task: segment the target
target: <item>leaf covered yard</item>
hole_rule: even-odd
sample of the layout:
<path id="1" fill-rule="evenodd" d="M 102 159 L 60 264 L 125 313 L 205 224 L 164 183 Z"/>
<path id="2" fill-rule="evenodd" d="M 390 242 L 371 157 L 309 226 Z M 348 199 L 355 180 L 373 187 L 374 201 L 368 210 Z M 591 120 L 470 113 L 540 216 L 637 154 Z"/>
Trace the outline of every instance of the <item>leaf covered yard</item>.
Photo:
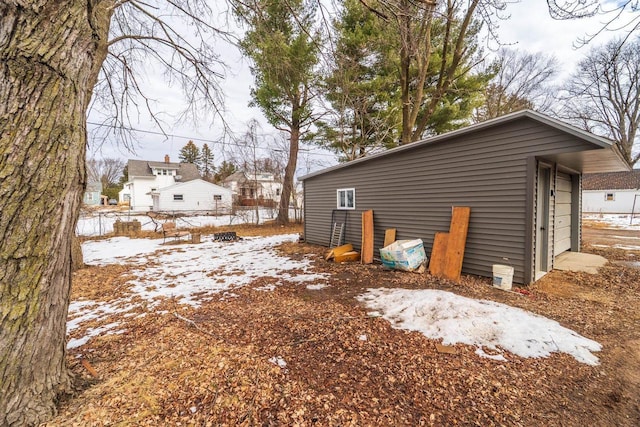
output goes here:
<path id="1" fill-rule="evenodd" d="M 162 245 L 151 239 L 109 239 L 84 243 L 86 268 L 75 273 L 68 327 L 68 358 L 74 372 L 85 380 L 84 388 L 62 404 L 58 415 L 49 425 L 530 425 L 579 425 L 588 418 L 592 425 L 635 425 L 639 418 L 638 389 L 638 270 L 611 265 L 595 276 L 577 273 L 555 273 L 529 288 L 529 296 L 492 289 L 488 279 L 465 277 L 459 285 L 423 274 L 384 271 L 379 265 L 337 264 L 324 261 L 322 248 L 297 242 L 297 229 L 270 229 L 264 228 L 236 243 L 213 242 L 212 236 L 204 235 L 201 244 Z M 533 329 L 540 322 L 543 333 L 524 329 Z M 563 292 L 558 292 L 555 285 L 564 283 Z"/>

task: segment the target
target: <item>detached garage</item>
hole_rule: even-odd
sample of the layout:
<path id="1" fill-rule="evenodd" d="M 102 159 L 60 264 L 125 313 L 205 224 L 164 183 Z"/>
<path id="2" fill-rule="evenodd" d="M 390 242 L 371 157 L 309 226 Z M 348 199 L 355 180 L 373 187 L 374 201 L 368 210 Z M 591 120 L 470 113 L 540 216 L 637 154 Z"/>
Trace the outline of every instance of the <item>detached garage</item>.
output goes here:
<path id="1" fill-rule="evenodd" d="M 612 142 L 536 112 L 526 110 L 326 169 L 303 177 L 305 211 L 305 237 L 308 242 L 328 246 L 336 222 L 344 223 L 344 240 L 358 247 L 361 240 L 361 212 L 374 209 L 375 253 L 382 247 L 385 228 L 397 228 L 397 239 L 422 239 L 428 255 L 431 250 L 435 232 L 448 230 L 452 206 L 470 206 L 471 212 L 463 268 L 463 273 L 491 277 L 493 264 L 509 264 L 515 267 L 514 282 L 529 284 L 553 269 L 555 257 L 564 251 L 580 251 L 581 205 L 581 174 L 586 173 L 628 171 L 629 167 Z"/>
<path id="2" fill-rule="evenodd" d="M 154 211 L 188 211 L 192 212 L 203 211 L 211 212 L 216 215 L 221 214 L 227 214 L 231 211 L 233 195 L 232 191 L 201 179 L 196 179 L 189 181 L 162 188 L 150 193 L 152 197 Z"/>

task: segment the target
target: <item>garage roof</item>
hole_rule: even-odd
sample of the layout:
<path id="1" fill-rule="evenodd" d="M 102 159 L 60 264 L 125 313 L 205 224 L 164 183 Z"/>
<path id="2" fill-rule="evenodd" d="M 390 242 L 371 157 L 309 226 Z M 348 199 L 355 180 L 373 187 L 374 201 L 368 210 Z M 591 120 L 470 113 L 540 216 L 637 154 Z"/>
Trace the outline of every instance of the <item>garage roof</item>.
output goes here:
<path id="1" fill-rule="evenodd" d="M 464 128 L 395 148 L 376 154 L 341 164 L 301 177 L 300 180 L 304 180 L 339 169 L 363 162 L 367 162 L 380 157 L 392 155 L 401 151 L 414 149 L 418 147 L 444 141 L 484 129 L 497 126 L 523 118 L 529 118 L 574 136 L 587 143 L 590 147 L 585 150 L 545 156 L 546 159 L 560 163 L 567 167 L 583 173 L 595 173 L 621 171 L 627 171 L 631 169 L 613 141 L 590 133 L 561 121 L 531 110 L 523 110 L 469 126 Z"/>

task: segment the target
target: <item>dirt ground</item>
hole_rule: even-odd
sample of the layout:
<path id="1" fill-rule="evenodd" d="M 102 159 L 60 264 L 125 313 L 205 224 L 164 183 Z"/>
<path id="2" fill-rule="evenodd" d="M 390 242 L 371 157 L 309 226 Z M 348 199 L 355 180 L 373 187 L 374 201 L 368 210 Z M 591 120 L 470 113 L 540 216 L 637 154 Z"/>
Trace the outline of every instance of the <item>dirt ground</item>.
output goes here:
<path id="1" fill-rule="evenodd" d="M 237 298 L 208 302 L 196 309 L 167 300 L 162 303 L 163 314 L 149 311 L 146 316 L 122 318 L 126 332 L 97 338 L 69 353 L 69 365 L 84 385 L 77 395 L 61 403 L 59 414 L 48 426 L 118 425 L 241 426 L 418 426 L 493 426 L 640 426 L 640 321 L 639 306 L 640 270 L 625 264 L 610 263 L 597 274 L 553 272 L 527 289 L 528 295 L 501 291 L 490 286 L 489 278 L 465 277 L 459 285 L 422 274 L 386 271 L 378 265 L 336 264 L 323 260 L 324 248 L 299 242 L 282 245 L 279 250 L 294 258 L 312 256 L 316 271 L 330 273 L 329 287 L 316 291 L 292 283 L 268 292 L 255 289 L 275 280 L 267 278 L 236 291 Z M 464 296 L 498 301 L 548 317 L 603 345 L 598 366 L 588 366 L 565 354 L 553 354 L 550 358 L 526 359 L 507 353 L 508 363 L 478 357 L 473 346 L 455 345 L 456 354 L 439 353 L 435 342 L 419 333 L 393 329 L 385 319 L 370 316 L 354 297 L 371 287 L 443 289 Z M 80 269 L 74 276 L 73 299 L 81 296 L 99 300 L 127 290 L 127 265 Z M 607 231 L 588 224 L 584 231 L 585 251 L 601 254 L 613 261 L 640 261 L 640 251 L 602 247 L 630 240 L 611 236 L 639 237 L 637 232 Z M 247 234 L 273 233 L 279 230 L 246 230 Z M 273 357 L 287 361 L 284 367 L 269 361 Z"/>

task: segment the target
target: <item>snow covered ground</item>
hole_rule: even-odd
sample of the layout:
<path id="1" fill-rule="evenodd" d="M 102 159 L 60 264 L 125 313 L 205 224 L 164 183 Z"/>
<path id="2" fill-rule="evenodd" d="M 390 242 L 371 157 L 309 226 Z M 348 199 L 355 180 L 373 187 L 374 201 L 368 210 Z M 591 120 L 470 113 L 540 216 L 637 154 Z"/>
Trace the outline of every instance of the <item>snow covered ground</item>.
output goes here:
<path id="1" fill-rule="evenodd" d="M 113 232 L 113 223 L 118 220 L 123 221 L 131 221 L 136 220 L 140 222 L 142 230 L 154 231 L 157 225 L 149 216 L 119 211 L 98 211 L 80 215 L 76 229 L 76 233 L 81 236 L 98 236 Z M 242 210 L 233 215 L 223 215 L 217 216 L 199 215 L 179 217 L 175 219 L 176 224 L 178 228 L 191 228 L 207 226 L 217 226 L 232 225 L 246 223 L 256 223 L 254 210 Z M 273 209 L 260 209 L 258 213 L 260 223 L 274 219 L 277 212 Z M 294 218 L 294 212 L 290 211 L 291 218 Z"/>
<path id="2" fill-rule="evenodd" d="M 634 230 L 640 230 L 640 215 L 635 215 L 632 219 L 630 214 L 583 214 L 583 220 L 601 223 L 608 228 L 612 228 Z"/>
<path id="3" fill-rule="evenodd" d="M 630 251 L 640 251 L 640 216 L 636 215 L 632 220 L 631 215 L 613 214 L 593 214 L 593 215 L 583 215 L 583 221 L 598 228 L 605 230 L 609 239 L 600 239 L 596 242 L 591 242 L 591 246 L 595 247 L 608 248 L 608 247 Z"/>
<path id="4" fill-rule="evenodd" d="M 142 305 L 151 311 L 163 299 L 174 298 L 176 303 L 197 306 L 202 302 L 214 298 L 233 298 L 233 290 L 248 285 L 257 278 L 270 277 L 274 279 L 273 285 L 260 290 L 273 290 L 276 286 L 285 282 L 305 284 L 318 290 L 326 283 L 326 275 L 311 272 L 310 259 L 295 260 L 279 255 L 274 249 L 275 245 L 298 240 L 297 234 L 266 237 L 251 237 L 235 242 L 214 242 L 211 237 L 202 239 L 202 243 L 176 246 L 162 246 L 162 239 L 132 239 L 125 237 L 117 237 L 99 241 L 88 241 L 83 244 L 84 261 L 87 265 L 132 264 L 132 269 L 126 273 L 134 277 L 129 282 L 131 294 L 107 302 L 86 300 L 72 301 L 69 311 L 68 333 L 86 322 L 98 322 L 105 325 L 98 328 L 89 330 L 85 337 L 69 341 L 68 348 L 73 348 L 83 344 L 92 336 L 117 332 L 120 326 L 117 322 L 111 322 L 110 317 L 114 314 L 131 313 Z"/>
<path id="5" fill-rule="evenodd" d="M 200 244 L 186 245 L 178 248 L 162 246 L 162 239 L 152 240 L 139 244 L 136 241 L 144 239 L 113 238 L 106 241 L 112 244 L 106 246 L 101 242 L 90 242 L 82 247 L 86 254 L 85 263 L 92 265 L 102 265 L 120 262 L 134 263 L 140 267 L 127 272 L 137 278 L 129 282 L 133 285 L 133 292 L 152 306 L 161 298 L 175 298 L 177 302 L 197 306 L 203 301 L 248 284 L 261 277 L 270 277 L 277 278 L 279 283 L 283 281 L 299 283 L 315 283 L 324 279 L 324 275 L 308 272 L 311 260 L 295 261 L 277 254 L 273 247 L 285 242 L 296 241 L 299 236 L 294 234 L 268 237 L 254 237 L 235 242 L 214 242 L 210 237 Z"/>
<path id="6" fill-rule="evenodd" d="M 83 244 L 85 263 L 92 265 L 131 264 L 128 292 L 107 301 L 78 300 L 71 303 L 67 331 L 82 327 L 83 333 L 68 342 L 68 348 L 80 347 L 94 336 L 121 333 L 123 327 L 115 318 L 122 316 L 138 316 L 158 310 L 158 302 L 171 297 L 179 304 L 188 304 L 196 307 L 206 300 L 234 298 L 234 289 L 250 285 L 258 278 L 272 278 L 269 285 L 257 289 L 269 292 L 284 282 L 301 284 L 311 290 L 317 290 L 327 286 L 328 276 L 313 271 L 310 259 L 293 260 L 278 253 L 273 247 L 282 243 L 295 241 L 299 236 L 292 234 L 267 237 L 254 237 L 231 243 L 215 242 L 209 237 L 204 237 L 201 244 L 187 244 L 176 246 L 162 246 L 162 239 L 134 239 L 118 237 L 97 241 L 88 241 Z M 375 314 L 382 316 L 398 328 L 419 331 L 429 338 L 442 340 L 444 344 L 461 343 L 476 346 L 478 355 L 502 361 L 507 361 L 501 350 L 507 350 L 522 357 L 545 357 L 554 352 L 566 352 L 581 362 L 596 365 L 599 359 L 591 353 L 600 350 L 599 344 L 561 326 L 555 321 L 503 304 L 466 298 L 445 291 L 425 290 L 385 289 L 380 282 L 381 288 L 372 289 L 357 298 Z M 491 350 L 489 355 L 483 349 Z"/>

